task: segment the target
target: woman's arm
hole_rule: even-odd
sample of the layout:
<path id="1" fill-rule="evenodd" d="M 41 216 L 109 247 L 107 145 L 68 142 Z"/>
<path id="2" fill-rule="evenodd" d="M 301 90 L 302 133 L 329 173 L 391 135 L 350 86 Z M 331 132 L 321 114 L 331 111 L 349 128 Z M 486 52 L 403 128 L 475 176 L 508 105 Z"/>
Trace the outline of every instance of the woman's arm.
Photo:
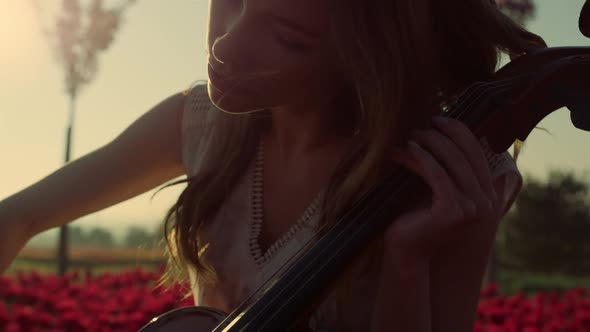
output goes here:
<path id="1" fill-rule="evenodd" d="M 430 256 L 430 259 L 417 258 L 394 250 L 388 261 L 383 262 L 379 288 L 375 302 L 372 331 L 386 331 L 398 329 L 404 331 L 473 332 L 482 283 L 499 222 L 513 202 L 522 185 L 522 176 L 515 170 L 495 179 L 493 186 L 501 204 L 497 209 L 500 213 L 496 218 L 474 221 L 454 230 L 452 236 L 446 245 Z"/>
<path id="2" fill-rule="evenodd" d="M 80 158 L 70 162 L 39 181 L 0 202 L 0 268 L 0 272 L 4 271 L 18 252 L 31 237 L 45 230 L 65 224 L 78 218 L 121 202 L 145 192 L 184 173 L 181 155 L 181 128 L 185 97 L 181 94 L 176 94 L 157 105 L 138 119 L 110 143 Z"/>
<path id="3" fill-rule="evenodd" d="M 475 224 L 473 228 L 461 231 L 462 235 L 454 244 L 443 249 L 431 257 L 430 284 L 431 293 L 430 295 L 433 332 L 453 331 L 458 332 L 469 332 L 473 331 L 476 318 L 476 312 L 479 301 L 480 291 L 496 229 L 494 225 L 482 223 Z"/>
<path id="4" fill-rule="evenodd" d="M 431 332 L 431 315 L 429 275 L 429 260 L 406 257 L 401 257 L 394 261 L 383 264 L 376 298 L 375 299 L 371 327 L 372 332 L 398 331 L 413 332 Z"/>
<path id="5" fill-rule="evenodd" d="M 468 128 L 458 120 L 438 118 L 434 118 L 436 128 L 415 132 L 412 136 L 415 141 L 409 143 L 407 148 L 397 150 L 394 159 L 421 177 L 430 186 L 432 193 L 431 200 L 399 216 L 384 232 L 384 252 L 382 264 L 381 288 L 376 301 L 376 309 L 384 312 L 375 315 L 375 330 L 386 330 L 387 326 L 404 331 L 442 331 L 463 332 L 472 331 L 479 297 L 479 290 L 498 222 L 505 211 L 504 191 L 495 186 L 487 159 L 479 142 Z M 399 266 L 397 275 L 394 271 L 387 272 L 393 266 Z M 424 264 L 425 257 L 430 264 Z M 415 263 L 420 267 L 417 273 Z M 400 315 L 395 310 L 402 310 Z M 391 326 L 388 321 L 394 322 Z"/>
<path id="6" fill-rule="evenodd" d="M 32 236 L 27 231 L 25 228 L 18 224 L 13 220 L 6 201 L 0 201 L 0 273 L 4 272 L 14 258 Z"/>
<path id="7" fill-rule="evenodd" d="M 472 223 L 468 227 L 458 230 L 454 240 L 448 246 L 431 257 L 430 279 L 433 331 L 446 331 L 469 332 L 473 331 L 482 283 L 500 221 L 503 216 L 513 203 L 517 194 L 522 188 L 522 177 L 516 170 L 505 174 L 494 181 L 494 187 L 502 205 L 499 209 L 501 215 L 493 220 Z"/>

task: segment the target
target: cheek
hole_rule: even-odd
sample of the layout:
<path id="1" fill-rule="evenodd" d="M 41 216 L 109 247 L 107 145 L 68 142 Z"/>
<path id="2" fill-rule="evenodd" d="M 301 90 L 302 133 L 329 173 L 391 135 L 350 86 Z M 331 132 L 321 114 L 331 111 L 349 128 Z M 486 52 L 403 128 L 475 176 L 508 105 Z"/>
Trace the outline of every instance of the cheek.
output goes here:
<path id="1" fill-rule="evenodd" d="M 318 65 L 307 65 L 296 69 L 290 73 L 290 76 L 285 76 L 273 86 L 276 90 L 276 95 L 293 104 L 301 103 L 301 101 L 322 103 L 326 99 L 332 94 L 333 89 L 336 85 L 335 78 L 326 71 L 326 68 Z M 269 87 L 271 90 L 273 87 Z"/>
<path id="2" fill-rule="evenodd" d="M 230 91 L 222 92 L 209 83 L 209 90 L 211 99 L 215 105 L 226 112 L 235 113 L 241 113 L 288 105 L 297 105 L 303 103 L 324 103 L 334 92 L 339 83 L 324 70 L 320 67 L 309 65 L 294 65 L 283 68 L 280 74 L 265 78 L 251 80 L 247 83 L 240 84 Z"/>

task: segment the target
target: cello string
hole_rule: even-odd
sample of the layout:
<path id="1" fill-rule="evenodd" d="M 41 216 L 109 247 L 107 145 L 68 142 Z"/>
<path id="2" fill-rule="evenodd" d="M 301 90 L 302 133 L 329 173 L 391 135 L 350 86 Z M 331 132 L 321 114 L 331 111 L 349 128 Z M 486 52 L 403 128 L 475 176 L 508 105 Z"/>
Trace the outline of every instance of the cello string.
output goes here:
<path id="1" fill-rule="evenodd" d="M 480 95 L 485 95 L 485 94 L 488 90 L 487 85 L 488 86 L 492 83 L 486 83 L 482 84 L 478 84 L 480 85 L 478 87 L 476 83 L 475 86 L 475 90 L 477 91 L 473 91 L 470 96 L 467 97 L 467 99 L 471 99 L 468 97 L 472 97 L 474 94 L 478 93 L 477 88 L 481 88 L 478 90 L 484 89 L 484 91 L 481 91 Z M 458 109 L 459 111 L 459 116 L 456 118 L 460 118 L 463 113 L 466 113 L 460 109 L 465 104 L 458 103 L 450 112 L 447 112 L 452 115 L 456 114 Z M 284 270 L 284 267 L 288 267 L 288 264 L 284 264 L 282 268 L 277 271 L 273 276 Z M 495 85 L 498 85 L 497 81 Z M 299 256 L 297 254 L 293 256 Z M 264 287 L 264 285 L 260 287 L 258 288 Z M 508 84 L 503 84 L 506 85 L 510 85 Z M 304 246 L 307 247 L 307 246 L 308 245 Z"/>
<path id="2" fill-rule="evenodd" d="M 272 312 L 266 314 L 270 314 L 271 318 L 279 313 L 283 307 L 287 305 L 291 299 L 293 297 L 313 279 L 313 276 L 319 274 L 322 268 L 316 268 L 314 271 L 307 271 L 312 272 L 312 276 L 304 280 L 302 285 L 295 289 L 288 299 L 282 297 L 278 309 L 274 307 Z M 346 248 L 347 244 L 345 243 L 352 241 L 358 234 L 362 232 L 369 227 L 369 223 L 362 223 L 358 228 L 354 229 L 352 234 L 345 238 L 349 241 L 342 243 L 344 241 L 337 239 L 340 243 L 340 248 Z M 405 188 L 409 185 L 407 180 L 405 181 L 397 187 L 399 188 L 398 192 Z M 389 196 L 390 198 L 386 201 L 391 204 L 398 198 L 395 196 Z M 262 322 L 261 328 L 267 325 L 270 320 L 266 319 L 268 320 Z M 337 255 L 337 253 L 329 252 L 333 257 Z M 330 258 L 325 257 L 327 262 Z M 299 280 L 299 284 L 303 281 Z M 499 92 L 505 92 L 505 90 Z M 474 114 L 478 114 L 476 111 Z"/>
<path id="3" fill-rule="evenodd" d="M 516 81 L 526 76 L 527 75 L 521 75 L 520 77 L 510 78 L 512 79 L 487 82 L 478 82 L 474 83 L 469 87 L 459 97 L 460 101 L 454 105 L 450 111 L 446 112 L 449 117 L 453 117 L 457 112 L 458 114 L 456 118 L 460 120 L 461 116 L 466 113 L 475 113 L 467 110 L 467 107 L 469 107 L 476 101 L 494 88 L 506 86 L 510 86 L 512 81 Z M 254 295 L 258 294 L 260 289 L 265 287 L 276 275 L 281 273 L 289 268 L 289 263 L 295 258 L 306 252 L 306 250 L 318 234 L 317 233 L 304 244 L 303 249 L 298 251 L 295 255 L 291 256 L 286 263 L 279 268 L 273 275 L 239 305 L 226 319 L 228 319 L 235 315 L 236 311 L 243 310 L 244 303 L 249 302 Z M 368 195 L 375 188 L 371 188 L 364 196 Z M 321 230 L 325 229 L 328 225 L 324 225 L 319 229 Z M 344 228 L 341 233 L 342 233 L 348 228 Z M 489 88 L 489 86 L 494 84 L 496 85 Z M 466 108 L 465 103 L 469 103 L 468 104 Z M 346 212 L 344 216 L 349 215 Z M 475 98 L 475 101 L 470 100 Z M 354 225 L 354 222 L 349 223 Z"/>
<path id="4" fill-rule="evenodd" d="M 281 302 L 280 300 L 279 308 L 274 307 L 273 311 L 270 315 L 271 318 L 275 316 L 281 308 L 283 308 L 300 290 L 302 288 L 314 278 L 308 278 L 302 282 L 304 284 L 297 289 L 290 295 L 289 299 L 285 300 L 283 297 Z M 345 248 L 347 243 L 353 239 L 360 233 L 368 227 L 369 227 L 369 223 L 360 223 L 360 226 L 354 230 L 351 236 L 347 237 L 348 241 L 344 242 L 345 244 L 342 245 L 341 244 L 341 248 Z M 404 188 L 408 185 L 407 180 L 399 186 L 398 185 L 399 190 L 397 192 L 401 191 L 401 189 L 406 189 Z M 387 197 L 388 202 L 395 201 L 396 196 Z M 312 273 L 312 277 L 318 274 L 321 267 L 319 269 L 315 269 Z M 267 320 L 261 327 L 261 328 L 265 326 L 271 320 Z M 331 252 L 331 256 L 336 256 L 337 252 Z M 317 260 L 318 255 L 311 260 Z M 258 315 L 262 314 L 262 311 L 260 311 L 256 314 Z M 278 296 L 281 294 L 277 294 L 277 298 Z M 337 238 L 334 240 L 338 240 Z M 342 243 L 342 239 L 340 242 Z"/>
<path id="5" fill-rule="evenodd" d="M 468 115 L 473 115 L 478 114 L 476 112 L 472 112 Z M 491 91 L 489 90 L 484 90 L 484 92 Z M 451 113 L 454 114 L 454 112 Z M 460 115 L 462 114 L 460 113 L 459 113 Z M 390 192 L 389 194 L 391 194 Z M 288 286 L 287 284 L 286 286 Z M 358 234 L 358 231 L 357 232 Z"/>
<path id="6" fill-rule="evenodd" d="M 485 87 L 493 83 L 479 83 L 481 84 L 474 83 L 468 90 L 476 90 L 469 92 L 470 94 L 464 99 L 460 99 L 463 101 L 473 99 L 472 97 L 478 93 L 482 96 L 486 92 Z M 288 263 L 295 257 L 299 257 L 302 250 L 301 250 L 289 259 L 285 265 L 284 265 L 269 278 L 270 280 L 278 274 L 283 272 L 289 265 Z M 455 114 L 459 109 L 459 114 L 458 118 L 460 118 L 462 113 L 461 108 L 465 106 L 465 102 L 455 104 L 451 111 L 447 112 L 451 116 Z M 249 301 L 254 295 L 258 293 L 258 289 L 255 293 L 250 296 L 239 305 L 238 309 L 243 308 L 243 303 Z M 317 236 L 315 236 L 308 240 L 304 246 L 304 250 L 308 248 L 310 242 Z M 478 92 L 478 87 L 480 91 L 483 87 L 485 91 Z M 264 284 L 257 289 L 263 288 L 266 285 Z M 321 229 L 325 228 L 326 226 L 325 224 Z M 498 85 L 497 81 L 495 85 Z M 508 83 L 503 85 L 509 85 Z M 468 103 L 472 105 L 472 102 Z M 234 313 L 237 309 L 233 313 Z"/>

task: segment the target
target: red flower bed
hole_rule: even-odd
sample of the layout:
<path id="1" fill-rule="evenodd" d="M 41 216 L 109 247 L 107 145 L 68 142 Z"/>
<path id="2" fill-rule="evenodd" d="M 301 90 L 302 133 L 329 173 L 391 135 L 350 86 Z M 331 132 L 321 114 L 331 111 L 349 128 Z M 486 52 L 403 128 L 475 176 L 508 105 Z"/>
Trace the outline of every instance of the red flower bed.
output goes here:
<path id="1" fill-rule="evenodd" d="M 48 331 L 136 331 L 154 317 L 175 308 L 193 305 L 193 298 L 182 299 L 187 291 L 186 285 L 176 285 L 167 289 L 154 287 L 161 274 L 134 270 L 118 274 L 106 273 L 96 277 L 74 273 L 61 277 L 50 275 L 41 275 L 37 273 L 19 274 L 15 277 L 0 276 L 0 331 L 13 332 Z M 578 288 L 559 294 L 554 292 L 540 293 L 528 298 L 522 292 L 512 296 L 499 296 L 496 284 L 491 284 L 482 290 L 474 332 L 573 332 L 590 331 L 590 299 L 586 290 Z"/>
<path id="2" fill-rule="evenodd" d="M 587 290 L 582 288 L 576 288 L 560 294 L 555 292 L 538 293 L 531 297 L 525 297 L 524 293 L 520 292 L 512 296 L 498 296 L 496 284 L 491 284 L 482 291 L 477 313 L 477 320 L 474 331 L 480 332 L 579 332 L 590 331 L 590 298 Z"/>
<path id="3" fill-rule="evenodd" d="M 50 275 L 41 275 L 37 273 L 26 274 L 20 273 L 15 277 L 0 276 L 0 331 L 10 332 L 53 331 L 136 331 L 156 316 L 175 308 L 194 305 L 192 297 L 182 300 L 188 288 L 177 285 L 167 289 L 155 287 L 161 274 L 136 270 L 115 274 L 106 273 L 96 277 L 74 273 L 61 277 Z"/>

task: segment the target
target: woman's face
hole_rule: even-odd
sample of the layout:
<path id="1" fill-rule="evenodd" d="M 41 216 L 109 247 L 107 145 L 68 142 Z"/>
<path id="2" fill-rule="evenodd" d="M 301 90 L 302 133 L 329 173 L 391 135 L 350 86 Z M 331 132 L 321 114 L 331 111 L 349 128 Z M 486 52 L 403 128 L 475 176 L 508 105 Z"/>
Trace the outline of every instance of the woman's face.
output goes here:
<path id="1" fill-rule="evenodd" d="M 330 94 L 330 90 L 335 87 L 335 54 L 329 45 L 328 14 L 327 0 L 210 0 L 208 41 L 209 61 L 209 94 L 214 104 L 224 111 L 235 113 L 246 112 L 283 106 L 302 106 L 324 102 Z"/>

